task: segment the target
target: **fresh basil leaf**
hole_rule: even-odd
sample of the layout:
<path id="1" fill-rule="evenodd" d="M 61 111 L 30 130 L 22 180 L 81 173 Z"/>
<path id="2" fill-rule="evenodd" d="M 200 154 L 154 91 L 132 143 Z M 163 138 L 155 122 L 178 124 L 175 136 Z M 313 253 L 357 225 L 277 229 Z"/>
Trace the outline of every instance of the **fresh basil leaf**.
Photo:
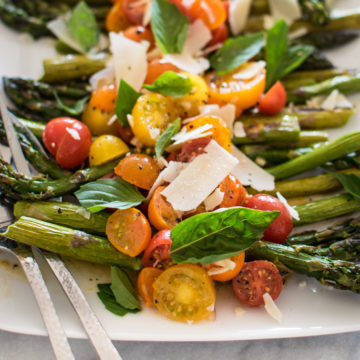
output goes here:
<path id="1" fill-rule="evenodd" d="M 67 23 L 67 27 L 69 31 L 72 36 L 84 50 L 86 52 L 90 50 L 94 46 L 98 43 L 100 33 L 95 16 L 91 10 L 83 0 L 75 7 Z"/>
<path id="2" fill-rule="evenodd" d="M 110 287 L 114 295 L 117 302 L 122 306 L 127 309 L 134 310 L 142 310 L 139 302 L 137 299 L 135 291 L 126 273 L 122 270 L 115 266 L 111 266 L 111 285 Z"/>
<path id="3" fill-rule="evenodd" d="M 181 53 L 183 49 L 186 40 L 189 24 L 188 18 L 184 15 L 181 12 L 175 4 L 171 3 L 167 0 L 153 0 L 151 7 L 151 27 L 157 44 L 163 53 Z"/>
<path id="4" fill-rule="evenodd" d="M 162 155 L 164 151 L 164 150 L 171 142 L 171 138 L 180 131 L 181 126 L 181 122 L 180 118 L 178 118 L 159 136 L 156 142 L 155 149 L 155 153 L 157 158 L 159 159 Z"/>
<path id="5" fill-rule="evenodd" d="M 127 309 L 122 306 L 118 303 L 117 302 L 113 293 L 111 289 L 111 284 L 98 284 L 98 290 L 97 294 L 107 310 L 119 316 L 123 316 L 130 312 L 131 313 L 135 313 L 140 311 L 137 309 Z"/>
<path id="6" fill-rule="evenodd" d="M 355 198 L 360 199 L 360 177 L 354 174 L 350 174 L 340 173 L 330 172 L 331 175 L 341 183 L 346 191 L 355 197 Z"/>
<path id="7" fill-rule="evenodd" d="M 252 34 L 227 39 L 222 46 L 215 54 L 211 56 L 210 61 L 211 66 L 216 70 L 218 75 L 222 75 L 236 68 L 253 57 L 259 53 L 264 45 L 264 37 L 263 33 L 260 32 Z"/>
<path id="8" fill-rule="evenodd" d="M 133 108 L 137 100 L 142 94 L 138 92 L 128 84 L 125 80 L 121 79 L 120 81 L 115 108 L 115 113 L 122 127 L 129 127 L 129 123 L 127 117 L 128 114 L 131 114 Z"/>
<path id="9" fill-rule="evenodd" d="M 59 96 L 57 92 L 58 91 L 54 91 L 54 95 L 57 102 L 61 108 L 62 109 L 69 114 L 74 115 L 78 115 L 82 113 L 84 109 L 84 107 L 89 98 L 89 96 L 83 97 L 85 98 L 80 99 L 71 107 L 65 104 Z"/>
<path id="10" fill-rule="evenodd" d="M 206 264 L 231 257 L 249 248 L 254 242 L 262 237 L 264 231 L 280 213 L 277 211 L 263 211 L 239 207 L 214 212 L 198 214 L 183 221 L 171 230 L 172 245 L 171 246 L 171 257 L 175 263 L 180 263 L 185 262 Z"/>
<path id="11" fill-rule="evenodd" d="M 189 93 L 193 88 L 193 84 L 187 76 L 179 74 L 175 72 L 171 71 L 167 71 L 158 77 L 152 85 L 144 85 L 143 87 L 150 91 L 159 93 L 166 96 L 176 97 L 180 97 L 185 95 Z"/>
<path id="12" fill-rule="evenodd" d="M 81 205 L 91 212 L 98 212 L 106 208 L 127 209 L 141 204 L 145 199 L 139 191 L 132 185 L 120 178 L 113 179 L 101 179 L 82 185 L 79 190 L 74 193 L 81 204 Z"/>
<path id="13" fill-rule="evenodd" d="M 288 48 L 288 26 L 284 20 L 280 19 L 267 33 L 266 50 L 266 89 L 269 89 L 276 82 L 300 66 L 314 50 L 313 46 L 307 45 L 294 45 Z"/>

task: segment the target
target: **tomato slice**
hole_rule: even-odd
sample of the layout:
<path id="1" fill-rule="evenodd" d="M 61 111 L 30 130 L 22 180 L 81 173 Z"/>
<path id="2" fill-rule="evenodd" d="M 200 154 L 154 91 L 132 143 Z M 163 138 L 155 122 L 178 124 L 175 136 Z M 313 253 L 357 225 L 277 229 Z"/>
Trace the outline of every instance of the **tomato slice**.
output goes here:
<path id="1" fill-rule="evenodd" d="M 220 183 L 219 188 L 224 194 L 223 200 L 219 206 L 219 208 L 226 208 L 231 207 L 238 206 L 242 205 L 246 198 L 247 192 L 238 179 L 234 175 L 230 174 Z"/>
<path id="2" fill-rule="evenodd" d="M 116 210 L 108 219 L 106 226 L 106 235 L 113 246 L 121 252 L 133 257 L 139 255 L 147 246 L 151 238 L 151 228 L 147 219 L 138 209 L 132 208 L 124 210 Z"/>
<path id="3" fill-rule="evenodd" d="M 224 6 L 221 0 L 194 0 L 192 4 L 189 9 L 190 12 L 194 18 L 201 19 L 210 30 L 214 30 L 224 23 L 226 19 L 226 11 Z"/>
<path id="4" fill-rule="evenodd" d="M 283 287 L 283 282 L 278 269 L 273 263 L 265 260 L 256 260 L 245 264 L 238 275 L 234 277 L 232 283 L 234 292 L 240 301 L 251 306 L 257 306 L 264 305 L 263 295 L 268 292 L 273 300 L 277 299 L 281 292 Z"/>
<path id="5" fill-rule="evenodd" d="M 156 267 L 162 269 L 166 268 L 172 265 L 172 260 L 170 254 L 170 250 L 172 242 L 170 235 L 171 231 L 169 230 L 161 230 L 153 236 L 149 244 L 145 250 L 143 256 L 142 261 L 144 266 L 151 267 Z"/>
<path id="6" fill-rule="evenodd" d="M 153 285 L 154 282 L 163 271 L 163 270 L 157 268 L 151 267 L 144 267 L 140 272 L 137 281 L 137 287 L 140 295 L 143 299 L 145 301 L 145 305 L 148 306 L 154 306 L 153 295 L 154 292 Z"/>
<path id="7" fill-rule="evenodd" d="M 245 259 L 245 252 L 243 252 L 239 254 L 230 258 L 231 261 L 235 264 L 233 268 L 222 272 L 211 274 L 212 279 L 218 281 L 223 282 L 228 281 L 232 279 L 237 275 L 238 275 L 240 271 L 244 265 Z M 215 263 L 211 264 L 210 263 L 210 268 L 208 272 L 210 271 L 214 272 L 215 269 L 220 267 L 219 266 L 219 265 Z"/>
<path id="8" fill-rule="evenodd" d="M 213 312 L 215 303 L 216 296 L 214 286 L 212 280 L 208 275 L 205 269 L 197 265 L 193 264 L 183 263 L 171 267 L 165 270 L 155 281 L 153 285 L 154 289 L 154 302 L 159 311 L 165 316 L 176 321 L 189 322 L 194 322 L 206 319 Z"/>
<path id="9" fill-rule="evenodd" d="M 286 91 L 284 87 L 280 81 L 277 81 L 267 92 L 261 99 L 258 106 L 259 111 L 264 114 L 269 115 L 275 115 L 279 113 L 285 106 L 287 101 L 287 96 Z"/>

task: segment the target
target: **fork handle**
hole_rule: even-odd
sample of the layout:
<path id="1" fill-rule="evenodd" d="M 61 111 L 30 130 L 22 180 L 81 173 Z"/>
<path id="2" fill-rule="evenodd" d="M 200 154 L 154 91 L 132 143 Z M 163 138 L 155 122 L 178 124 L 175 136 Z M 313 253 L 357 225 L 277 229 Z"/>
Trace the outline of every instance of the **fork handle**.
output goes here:
<path id="1" fill-rule="evenodd" d="M 65 333 L 63 329 L 51 299 L 49 292 L 36 261 L 30 252 L 27 254 L 17 254 L 17 256 L 31 287 L 37 302 L 50 339 L 51 344 L 56 358 L 60 360 L 75 360 L 75 358 L 69 344 Z"/>

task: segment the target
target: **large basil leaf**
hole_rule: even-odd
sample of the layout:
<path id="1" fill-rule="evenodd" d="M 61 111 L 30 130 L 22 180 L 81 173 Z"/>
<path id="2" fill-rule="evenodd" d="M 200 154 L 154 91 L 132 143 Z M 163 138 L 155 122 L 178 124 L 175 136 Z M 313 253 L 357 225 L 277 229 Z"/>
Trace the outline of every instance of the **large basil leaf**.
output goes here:
<path id="1" fill-rule="evenodd" d="M 171 232 L 172 243 L 171 250 L 171 257 L 175 263 L 180 263 L 185 262 L 206 264 L 233 256 L 250 247 L 254 242 L 262 237 L 264 231 L 281 212 L 275 211 L 263 211 L 240 207 L 236 207 L 220 211 L 199 214 L 185 220 L 173 228 Z"/>
<path id="2" fill-rule="evenodd" d="M 360 177 L 354 174 L 350 174 L 340 173 L 331 172 L 330 174 L 340 182 L 343 186 L 346 191 L 355 197 L 355 198 L 360 199 Z"/>
<path id="3" fill-rule="evenodd" d="M 125 209 L 139 205 L 145 199 L 139 191 L 132 185 L 120 178 L 113 179 L 102 179 L 82 185 L 79 190 L 75 192 L 75 194 L 82 206 L 91 212 L 97 212 L 106 208 Z"/>
<path id="4" fill-rule="evenodd" d="M 164 150 L 171 142 L 171 138 L 180 131 L 181 125 L 181 121 L 179 117 L 178 119 L 173 122 L 159 137 L 156 142 L 155 149 L 155 153 L 157 158 L 159 159 L 162 155 L 164 151 Z"/>
<path id="5" fill-rule="evenodd" d="M 253 57 L 259 53 L 264 45 L 264 36 L 262 32 L 231 38 L 225 41 L 221 48 L 210 58 L 210 63 L 212 67 L 216 70 L 218 75 L 224 74 L 236 68 Z"/>
<path id="6" fill-rule="evenodd" d="M 153 0 L 151 7 L 151 26 L 156 42 L 161 50 L 165 53 L 181 53 L 183 49 L 186 40 L 189 24 L 188 18 L 184 15 L 181 12 L 175 4 L 171 3 L 167 0 Z"/>

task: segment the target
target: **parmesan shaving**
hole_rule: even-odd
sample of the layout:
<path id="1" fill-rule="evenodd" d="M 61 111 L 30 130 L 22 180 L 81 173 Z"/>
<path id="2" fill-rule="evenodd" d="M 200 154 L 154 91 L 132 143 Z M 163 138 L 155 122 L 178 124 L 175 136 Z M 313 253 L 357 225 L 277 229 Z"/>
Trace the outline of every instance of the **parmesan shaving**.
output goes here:
<path id="1" fill-rule="evenodd" d="M 286 199 L 282 196 L 280 192 L 277 192 L 276 194 L 278 199 L 282 202 L 289 212 L 292 218 L 294 218 L 296 220 L 300 220 L 299 214 L 298 213 L 294 208 L 289 205 Z"/>
<path id="2" fill-rule="evenodd" d="M 237 146 L 232 145 L 232 154 L 237 158 L 239 162 L 237 166 L 232 170 L 232 174 L 237 177 L 240 182 L 244 185 L 249 185 L 256 190 L 260 191 L 265 190 L 269 191 L 275 189 L 275 184 L 274 177 L 256 164 L 256 163 L 251 160 L 236 147 Z"/>
<path id="3" fill-rule="evenodd" d="M 244 137 L 246 137 L 246 133 L 242 122 L 241 121 L 237 121 L 234 123 L 233 130 L 233 135 L 239 138 Z"/>
<path id="4" fill-rule="evenodd" d="M 85 218 L 87 220 L 89 220 L 91 217 L 91 212 L 90 212 L 83 208 L 79 208 L 81 209 L 77 209 L 76 212 L 78 214 Z"/>
<path id="5" fill-rule="evenodd" d="M 253 78 L 261 71 L 265 68 L 265 64 L 267 64 L 263 61 L 257 61 L 259 62 L 254 62 L 246 63 L 240 66 L 239 70 L 237 70 L 233 77 L 234 78 L 238 80 L 248 80 Z"/>
<path id="6" fill-rule="evenodd" d="M 97 72 L 90 77 L 89 81 L 91 88 L 92 91 L 95 91 L 101 87 L 108 84 L 113 84 L 115 81 L 115 70 L 113 66 L 109 66 Z"/>
<path id="7" fill-rule="evenodd" d="M 214 192 L 207 197 L 204 202 L 205 208 L 206 211 L 210 211 L 217 207 L 219 205 L 220 205 L 224 197 L 224 192 L 221 191 L 220 188 L 216 188 Z"/>
<path id="8" fill-rule="evenodd" d="M 209 276 L 220 274 L 230 270 L 232 270 L 234 269 L 236 265 L 235 262 L 229 259 L 223 259 L 225 260 L 221 260 L 211 263 L 211 265 L 208 271 L 207 271 Z"/>
<path id="9" fill-rule="evenodd" d="M 242 308 L 238 306 L 238 308 L 237 306 L 234 310 L 236 316 L 243 315 L 245 312 L 246 311 Z"/>
<path id="10" fill-rule="evenodd" d="M 269 293 L 264 293 L 263 296 L 264 301 L 265 305 L 264 307 L 267 313 L 273 318 L 280 323 L 282 322 L 282 314 L 279 309 L 276 305 Z"/>
<path id="11" fill-rule="evenodd" d="M 238 35 L 244 28 L 246 24 L 248 17 L 251 5 L 251 0 L 232 0 L 230 1 L 229 12 L 229 22 L 231 31 L 233 35 Z"/>
<path id="12" fill-rule="evenodd" d="M 190 211 L 197 208 L 215 189 L 218 185 L 232 170 L 238 164 L 238 160 L 230 154 L 213 140 L 204 148 L 205 153 L 194 158 L 188 165 L 162 192 L 162 193 L 175 210 L 186 211 Z"/>
<path id="13" fill-rule="evenodd" d="M 275 22 L 281 18 L 285 20 L 288 25 L 290 25 L 297 19 L 301 18 L 302 15 L 300 7 L 297 0 L 269 0 L 270 12 L 275 21 Z"/>
<path id="14" fill-rule="evenodd" d="M 351 102 L 342 94 L 336 89 L 330 93 L 330 95 L 322 102 L 321 107 L 322 108 L 326 110 L 333 110 L 336 108 L 352 108 L 353 106 Z"/>

